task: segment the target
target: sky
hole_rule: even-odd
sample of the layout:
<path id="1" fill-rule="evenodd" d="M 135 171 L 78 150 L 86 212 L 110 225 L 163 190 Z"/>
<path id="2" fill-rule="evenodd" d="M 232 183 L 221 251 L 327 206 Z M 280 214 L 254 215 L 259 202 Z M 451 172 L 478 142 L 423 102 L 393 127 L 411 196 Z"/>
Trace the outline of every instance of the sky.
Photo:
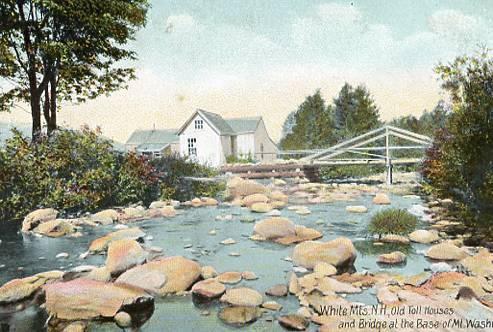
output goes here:
<path id="1" fill-rule="evenodd" d="M 93 127 L 100 126 L 106 136 L 124 142 L 134 129 L 177 128 L 198 108 L 218 113 L 225 117 L 262 115 L 273 140 L 280 139 L 282 122 L 306 97 L 319 89 L 327 102 L 331 102 L 345 82 L 355 85 L 364 84 L 372 94 L 384 120 L 410 114 L 419 115 L 425 110 L 431 110 L 439 100 L 445 98 L 433 69 L 440 62 L 448 62 L 460 55 L 474 52 L 480 46 L 491 46 L 493 41 L 493 1 L 485 0 L 442 1 L 372 0 L 362 1 L 261 0 L 152 0 L 146 27 L 138 32 L 136 40 L 129 45 L 138 52 L 138 61 L 132 64 L 137 70 L 137 79 L 129 84 L 129 88 L 81 105 L 63 104 L 59 117 L 60 124 L 75 128 L 86 123 Z M 29 122 L 30 116 L 27 111 L 16 107 L 10 114 L 0 113 L 0 121 L 13 123 Z"/>

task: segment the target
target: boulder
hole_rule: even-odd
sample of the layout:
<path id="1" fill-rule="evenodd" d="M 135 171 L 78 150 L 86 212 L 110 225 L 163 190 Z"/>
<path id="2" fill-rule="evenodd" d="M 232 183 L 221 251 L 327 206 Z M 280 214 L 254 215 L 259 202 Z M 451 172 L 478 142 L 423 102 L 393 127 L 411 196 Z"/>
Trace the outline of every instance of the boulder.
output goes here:
<path id="1" fill-rule="evenodd" d="M 280 191 L 274 191 L 269 194 L 271 201 L 278 201 L 286 203 L 288 203 L 288 196 L 282 192 Z"/>
<path id="2" fill-rule="evenodd" d="M 309 324 L 309 320 L 302 316 L 297 314 L 287 314 L 289 315 L 284 315 L 279 317 L 278 319 L 278 323 L 285 328 L 289 330 L 302 331 L 306 330 L 308 328 Z"/>
<path id="3" fill-rule="evenodd" d="M 229 284 L 234 284 L 239 283 L 242 279 L 242 273 L 233 271 L 231 272 L 225 272 L 217 276 L 217 280 L 222 283 Z"/>
<path id="4" fill-rule="evenodd" d="M 83 320 L 113 318 L 123 307 L 127 310 L 138 311 L 153 310 L 153 297 L 148 294 L 143 290 L 139 288 L 126 285 L 107 283 L 86 279 L 76 279 L 68 282 L 57 282 L 44 286 L 46 301 L 46 309 L 49 314 L 63 320 Z"/>
<path id="5" fill-rule="evenodd" d="M 296 275 L 296 274 L 291 272 L 290 277 L 289 275 L 288 290 L 290 294 L 297 294 L 301 291 L 301 287 L 299 283 L 299 281 Z"/>
<path id="6" fill-rule="evenodd" d="M 192 207 L 201 207 L 203 204 L 202 200 L 198 198 L 195 198 L 190 201 Z"/>
<path id="7" fill-rule="evenodd" d="M 384 264 L 390 264 L 388 265 L 399 264 L 404 263 L 406 260 L 406 255 L 403 253 L 399 251 L 395 251 L 395 252 L 384 254 L 379 255 L 377 259 L 377 263 Z"/>
<path id="8" fill-rule="evenodd" d="M 133 207 L 128 207 L 123 209 L 121 214 L 119 215 L 118 220 L 123 221 L 127 221 L 141 219 L 144 217 L 144 211 L 140 209 Z"/>
<path id="9" fill-rule="evenodd" d="M 126 312 L 125 311 L 121 311 L 117 313 L 114 318 L 115 322 L 120 328 L 124 328 L 129 327 L 132 325 L 132 319 L 130 315 Z"/>
<path id="10" fill-rule="evenodd" d="M 295 225 L 295 235 L 290 235 L 280 238 L 276 239 L 275 242 L 285 245 L 289 245 L 295 243 L 299 243 L 299 242 L 315 240 L 320 238 L 324 235 L 322 233 L 314 229 L 299 225 Z"/>
<path id="11" fill-rule="evenodd" d="M 221 302 L 224 302 L 234 306 L 242 306 L 253 307 L 260 306 L 263 301 L 262 295 L 258 292 L 250 288 L 242 287 L 238 287 L 240 288 L 235 288 L 227 289 L 224 295 L 220 299 Z"/>
<path id="12" fill-rule="evenodd" d="M 219 203 L 216 199 L 208 197 L 204 197 L 201 199 L 204 206 L 217 206 Z"/>
<path id="13" fill-rule="evenodd" d="M 109 271 L 106 267 L 100 267 L 92 270 L 83 278 L 85 278 L 98 281 L 107 282 L 111 280 L 111 275 Z"/>
<path id="14" fill-rule="evenodd" d="M 203 266 L 201 269 L 201 277 L 204 279 L 208 279 L 213 278 L 217 276 L 217 271 L 211 266 Z"/>
<path id="15" fill-rule="evenodd" d="M 117 278 L 116 283 L 123 283 L 143 288 L 160 295 L 164 295 L 184 291 L 188 289 L 201 275 L 201 268 L 199 264 L 193 261 L 180 256 L 172 256 L 149 262 L 145 264 L 137 266 L 125 272 Z"/>
<path id="16" fill-rule="evenodd" d="M 282 305 L 274 301 L 267 301 L 263 303 L 262 303 L 261 307 L 270 310 L 275 311 L 279 311 L 282 309 Z"/>
<path id="17" fill-rule="evenodd" d="M 324 262 L 320 262 L 316 263 L 313 270 L 314 270 L 314 273 L 316 273 L 322 276 L 331 276 L 336 274 L 337 273 L 337 269 L 332 265 L 328 263 Z"/>
<path id="18" fill-rule="evenodd" d="M 258 277 L 254 272 L 250 271 L 245 271 L 241 273 L 242 279 L 247 280 L 254 280 L 258 279 Z"/>
<path id="19" fill-rule="evenodd" d="M 253 194 L 247 196 L 242 199 L 242 205 L 247 207 L 251 207 L 253 204 L 258 203 L 265 203 L 269 202 L 269 198 L 264 194 Z"/>
<path id="20" fill-rule="evenodd" d="M 288 183 L 286 181 L 282 179 L 276 178 L 277 179 L 273 179 L 272 183 L 276 186 L 284 186 Z"/>
<path id="21" fill-rule="evenodd" d="M 103 237 L 93 240 L 90 245 L 89 250 L 91 252 L 98 252 L 105 251 L 110 243 L 117 240 L 124 239 L 130 239 L 135 240 L 143 238 L 145 234 L 140 228 L 136 227 L 132 228 L 122 229 L 108 234 Z"/>
<path id="22" fill-rule="evenodd" d="M 280 238 L 288 236 L 296 235 L 295 226 L 293 222 L 286 218 L 278 217 L 273 218 L 265 219 L 255 224 L 254 229 L 254 234 L 262 237 L 268 240 Z"/>
<path id="23" fill-rule="evenodd" d="M 352 213 L 365 213 L 369 210 L 364 206 L 356 205 L 352 205 L 350 206 L 346 206 L 346 211 Z"/>
<path id="24" fill-rule="evenodd" d="M 202 300 L 211 300 L 220 297 L 226 290 L 225 286 L 221 283 L 213 279 L 208 279 L 199 282 L 193 285 L 192 290 L 192 294 Z"/>
<path id="25" fill-rule="evenodd" d="M 75 232 L 75 227 L 70 223 L 62 219 L 56 219 L 40 223 L 37 227 L 33 229 L 33 232 L 44 235 L 50 237 L 61 237 Z"/>
<path id="26" fill-rule="evenodd" d="M 493 254 L 490 253 L 488 249 L 480 249 L 476 255 L 467 257 L 461 261 L 461 265 L 473 274 L 477 276 L 484 277 L 489 279 L 493 279 Z"/>
<path id="27" fill-rule="evenodd" d="M 432 259 L 437 260 L 447 260 L 445 261 L 452 260 L 450 261 L 456 260 L 460 260 L 465 258 L 468 256 L 466 252 L 460 248 L 451 243 L 447 242 L 442 243 L 438 244 L 431 247 L 426 251 L 425 256 Z"/>
<path id="28" fill-rule="evenodd" d="M 250 210 L 253 212 L 260 213 L 265 213 L 269 212 L 273 210 L 273 206 L 271 204 L 267 203 L 266 203 L 259 202 L 255 203 L 250 206 Z"/>
<path id="29" fill-rule="evenodd" d="M 116 210 L 112 209 L 107 209 L 96 213 L 91 216 L 91 221 L 104 225 L 111 224 L 118 220 L 118 213 Z"/>
<path id="30" fill-rule="evenodd" d="M 378 289 L 377 294 L 377 298 L 379 303 L 386 305 L 394 305 L 398 303 L 399 303 L 399 297 L 394 293 L 387 287 L 382 287 Z"/>
<path id="31" fill-rule="evenodd" d="M 26 299 L 32 296 L 45 284 L 62 278 L 64 273 L 61 271 L 49 271 L 32 276 L 20 279 L 14 279 L 6 283 L 0 287 L 0 304 L 6 304 L 18 302 Z"/>
<path id="32" fill-rule="evenodd" d="M 234 177 L 227 181 L 227 191 L 226 196 L 230 198 L 242 197 L 254 194 L 263 193 L 267 192 L 267 188 L 263 185 L 252 180 L 245 180 L 238 177 Z"/>
<path id="33" fill-rule="evenodd" d="M 176 211 L 174 207 L 170 205 L 166 206 L 165 206 L 159 209 L 159 213 L 164 217 L 173 217 L 177 215 Z"/>
<path id="34" fill-rule="evenodd" d="M 387 205 L 391 204 L 391 202 L 387 194 L 383 193 L 377 193 L 373 199 L 373 204 L 380 205 Z"/>
<path id="35" fill-rule="evenodd" d="M 336 293 L 353 294 L 359 293 L 362 291 L 361 288 L 353 286 L 349 283 L 342 282 L 338 280 L 328 277 L 324 277 L 324 278 L 317 280 L 315 287 L 323 293 L 326 294 Z"/>
<path id="36" fill-rule="evenodd" d="M 295 246 L 292 256 L 294 264 L 300 266 L 311 269 L 319 262 L 325 262 L 331 264 L 339 270 L 343 270 L 352 267 L 356 257 L 356 250 L 350 239 L 341 237 L 328 242 L 306 241 Z"/>
<path id="37" fill-rule="evenodd" d="M 162 208 L 169 205 L 168 204 L 166 201 L 154 201 L 149 205 L 149 209 L 158 209 Z"/>
<path id="38" fill-rule="evenodd" d="M 417 230 L 409 234 L 409 239 L 413 242 L 425 244 L 436 242 L 440 239 L 437 232 L 433 231 L 423 230 Z"/>
<path id="39" fill-rule="evenodd" d="M 148 254 L 135 240 L 127 239 L 113 241 L 109 244 L 106 262 L 106 267 L 108 271 L 111 275 L 117 275 L 125 271 L 130 268 L 140 264 L 144 263 L 148 255 Z"/>
<path id="40" fill-rule="evenodd" d="M 232 307 L 227 307 L 223 308 L 219 311 L 218 316 L 223 322 L 230 325 L 239 326 L 243 326 L 243 325 L 255 322 L 262 315 L 262 311 L 258 307 L 239 306 L 234 306 Z"/>
<path id="41" fill-rule="evenodd" d="M 386 243 L 409 244 L 410 242 L 409 238 L 408 238 L 405 236 L 394 234 L 386 234 L 378 240 L 381 242 Z"/>
<path id="42" fill-rule="evenodd" d="M 279 297 L 287 296 L 288 292 L 288 287 L 284 284 L 277 284 L 279 285 L 275 285 L 266 290 L 265 294 L 270 296 Z"/>
<path id="43" fill-rule="evenodd" d="M 270 202 L 271 206 L 275 209 L 281 209 L 287 206 L 287 203 L 282 201 L 274 201 Z"/>
<path id="44" fill-rule="evenodd" d="M 24 218 L 22 225 L 22 232 L 26 232 L 30 231 L 39 225 L 40 223 L 56 219 L 58 212 L 57 210 L 50 208 L 43 209 L 39 209 L 31 212 Z"/>

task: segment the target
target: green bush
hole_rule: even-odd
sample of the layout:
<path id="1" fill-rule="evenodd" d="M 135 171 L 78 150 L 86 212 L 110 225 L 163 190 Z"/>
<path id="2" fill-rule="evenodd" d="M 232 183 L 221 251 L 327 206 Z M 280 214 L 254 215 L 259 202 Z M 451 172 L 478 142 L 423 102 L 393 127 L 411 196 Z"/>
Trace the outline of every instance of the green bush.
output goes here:
<path id="1" fill-rule="evenodd" d="M 325 180 L 336 179 L 353 178 L 364 177 L 377 174 L 384 172 L 384 166 L 354 165 L 348 165 L 346 166 L 325 166 L 320 169 L 320 174 L 321 178 Z"/>
<path id="2" fill-rule="evenodd" d="M 380 235 L 387 234 L 407 234 L 413 231 L 417 224 L 417 217 L 407 211 L 403 209 L 396 209 L 390 208 L 377 212 L 372 218 L 368 227 L 369 232 L 372 234 L 376 234 Z"/>
<path id="3" fill-rule="evenodd" d="M 160 182 L 160 198 L 165 200 L 174 199 L 182 201 L 197 197 L 205 196 L 212 197 L 217 197 L 219 193 L 225 190 L 225 185 L 223 182 L 205 181 L 197 181 L 189 178 L 210 178 L 219 174 L 215 169 L 201 165 L 181 156 L 175 155 L 168 155 L 163 157 L 152 160 L 151 163 L 156 172 Z"/>
<path id="4" fill-rule="evenodd" d="M 244 164 L 253 163 L 256 161 L 255 160 L 251 153 L 247 153 L 249 154 L 240 154 L 239 156 L 231 155 L 226 157 L 226 162 L 229 164 L 239 163 Z"/>
<path id="5" fill-rule="evenodd" d="M 43 207 L 52 207 L 66 214 L 75 214 L 79 212 L 93 211 L 105 207 L 126 205 L 141 201 L 146 205 L 159 198 L 183 200 L 203 196 L 216 196 L 225 189 L 224 183 L 195 181 L 188 181 L 183 177 L 209 177 L 217 175 L 214 170 L 177 156 L 170 156 L 150 161 L 134 154 L 121 154 L 113 149 L 111 142 L 103 138 L 98 130 L 93 131 L 84 126 L 80 131 L 68 130 L 59 130 L 49 138 L 45 137 L 35 144 L 15 130 L 13 137 L 6 141 L 5 147 L 0 149 L 0 220 L 20 219 L 32 210 Z"/>

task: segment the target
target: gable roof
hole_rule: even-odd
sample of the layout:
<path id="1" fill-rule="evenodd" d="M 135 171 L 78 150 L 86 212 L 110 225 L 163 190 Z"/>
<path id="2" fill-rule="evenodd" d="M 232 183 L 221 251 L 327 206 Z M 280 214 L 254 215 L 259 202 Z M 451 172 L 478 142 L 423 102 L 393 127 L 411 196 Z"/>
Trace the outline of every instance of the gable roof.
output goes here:
<path id="1" fill-rule="evenodd" d="M 226 119 L 226 121 L 236 134 L 244 133 L 248 133 L 255 132 L 259 124 L 262 119 L 262 117 L 258 116 L 259 117 L 254 117 L 236 118 Z"/>
<path id="2" fill-rule="evenodd" d="M 172 143 L 179 142 L 179 138 L 177 134 L 177 129 L 154 129 L 152 130 L 135 130 L 131 135 L 125 144 L 136 144 L 138 145 L 146 143 L 147 144 L 159 144 L 164 145 Z"/>

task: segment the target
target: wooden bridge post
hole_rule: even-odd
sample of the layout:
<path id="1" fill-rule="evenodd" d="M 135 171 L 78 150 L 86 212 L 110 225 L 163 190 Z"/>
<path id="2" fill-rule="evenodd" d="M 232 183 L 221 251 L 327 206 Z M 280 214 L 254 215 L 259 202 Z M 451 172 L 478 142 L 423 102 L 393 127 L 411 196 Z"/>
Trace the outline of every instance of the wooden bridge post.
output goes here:
<path id="1" fill-rule="evenodd" d="M 386 163 L 385 162 L 386 168 L 386 181 L 387 185 L 391 185 L 393 180 L 392 177 L 392 170 L 393 166 L 392 164 L 389 146 L 390 142 L 389 141 L 390 139 L 389 130 L 387 126 L 385 133 L 385 141 L 386 159 L 385 157 Z"/>

